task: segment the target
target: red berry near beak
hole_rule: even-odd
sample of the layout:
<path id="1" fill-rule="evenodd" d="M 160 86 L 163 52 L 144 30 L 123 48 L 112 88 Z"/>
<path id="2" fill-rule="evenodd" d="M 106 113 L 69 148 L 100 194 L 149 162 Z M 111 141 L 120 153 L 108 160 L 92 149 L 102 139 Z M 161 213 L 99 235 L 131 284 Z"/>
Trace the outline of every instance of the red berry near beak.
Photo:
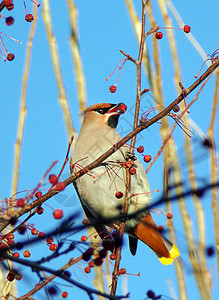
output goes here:
<path id="1" fill-rule="evenodd" d="M 124 113 L 127 109 L 127 107 L 123 102 L 119 107 L 119 111 Z"/>

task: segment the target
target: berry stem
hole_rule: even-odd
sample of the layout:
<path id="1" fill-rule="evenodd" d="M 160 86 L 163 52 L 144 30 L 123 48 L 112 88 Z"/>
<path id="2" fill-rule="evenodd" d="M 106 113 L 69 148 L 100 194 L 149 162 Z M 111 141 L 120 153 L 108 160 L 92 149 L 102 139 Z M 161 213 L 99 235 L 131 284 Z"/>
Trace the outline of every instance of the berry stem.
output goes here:
<path id="1" fill-rule="evenodd" d="M 119 68 L 122 68 L 124 64 L 128 59 L 127 58 L 123 59 L 118 63 L 113 71 L 106 79 L 107 82 L 109 79 L 113 74 L 121 63 L 122 62 L 123 62 L 122 66 Z"/>

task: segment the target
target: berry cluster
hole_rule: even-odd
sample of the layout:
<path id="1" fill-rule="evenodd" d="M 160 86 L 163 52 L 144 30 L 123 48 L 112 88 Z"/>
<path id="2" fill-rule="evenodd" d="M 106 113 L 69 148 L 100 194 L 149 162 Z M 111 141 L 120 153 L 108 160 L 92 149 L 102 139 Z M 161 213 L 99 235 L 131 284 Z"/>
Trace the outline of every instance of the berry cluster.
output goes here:
<path id="1" fill-rule="evenodd" d="M 12 53 L 8 52 L 6 48 L 2 39 L 1 35 L 0 34 L 0 46 L 2 47 L 3 53 L 0 49 L 0 53 L 3 58 L 4 61 L 11 61 L 15 59 L 15 55 Z M 14 6 L 13 0 L 3 0 L 1 6 L 2 4 L 1 9 L 5 8 L 9 11 L 11 11 L 13 10 L 15 5 Z M 25 11 L 25 20 L 28 22 L 32 22 L 34 19 L 33 15 L 27 12 L 26 4 L 25 0 L 23 0 Z M 4 17 L 5 16 L 1 14 L 1 18 L 2 16 L 5 20 L 6 25 L 9 26 L 13 25 L 15 21 L 13 17 L 12 16 Z M 15 41 L 19 42 L 19 43 L 21 42 L 17 40 L 1 32 L 1 33 L 2 34 L 10 38 Z M 41 5 L 31 0 L 38 8 Z M 3 52 L 4 54 L 5 52 L 6 57 L 5 59 Z"/>
<path id="2" fill-rule="evenodd" d="M 55 186 L 55 189 L 58 191 L 63 191 L 65 188 L 65 183 L 63 182 L 58 182 L 58 178 L 59 180 L 58 176 L 54 175 L 56 174 L 51 174 L 49 177 L 49 182 L 53 185 L 51 186 Z"/>
<path id="3" fill-rule="evenodd" d="M 184 25 L 184 27 L 182 28 L 174 28 L 172 27 L 168 28 L 170 27 L 158 28 L 161 29 L 180 29 L 184 31 L 184 32 L 188 34 L 189 32 L 190 34 L 191 28 L 189 25 Z M 157 31 L 155 34 L 155 38 L 159 40 L 163 38 L 163 33 L 161 31 Z"/>
<path id="4" fill-rule="evenodd" d="M 152 158 L 151 155 L 145 155 L 143 154 L 144 150 L 144 146 L 142 145 L 141 145 L 137 147 L 137 152 L 141 154 L 143 157 L 145 162 L 148 163 L 150 162 Z"/>
<path id="5" fill-rule="evenodd" d="M 83 251 L 82 258 L 83 260 L 89 264 L 84 268 L 84 272 L 86 273 L 90 273 L 92 268 L 96 266 L 101 266 L 103 263 L 105 259 L 109 259 L 107 257 L 108 251 L 112 252 L 109 257 L 112 261 L 116 259 L 115 249 L 120 246 L 121 246 L 121 239 L 119 236 L 118 232 L 116 230 L 111 233 L 111 234 L 110 238 L 107 238 L 103 240 L 102 244 L 102 248 L 98 251 L 96 251 L 94 247 L 89 247 L 84 253 Z M 87 236 L 82 236 L 81 239 L 82 242 L 86 242 L 88 238 Z M 127 272 L 122 269 L 121 270 L 118 275 L 124 274 Z M 82 224 L 86 225 L 87 224 L 87 220 L 83 220 Z"/>

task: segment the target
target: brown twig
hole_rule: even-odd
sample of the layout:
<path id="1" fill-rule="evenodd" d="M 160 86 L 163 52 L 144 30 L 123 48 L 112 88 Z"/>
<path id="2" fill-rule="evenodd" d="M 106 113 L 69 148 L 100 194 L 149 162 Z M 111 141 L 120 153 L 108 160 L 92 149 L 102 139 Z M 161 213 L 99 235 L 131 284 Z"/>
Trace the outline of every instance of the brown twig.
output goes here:
<path id="1" fill-rule="evenodd" d="M 52 274 L 52 275 L 47 277 L 40 283 L 36 285 L 35 286 L 34 288 L 24 295 L 16 299 L 17 300 L 22 300 L 29 299 L 28 297 L 32 296 L 34 294 L 38 291 L 40 290 L 59 275 L 55 274 Z M 80 261 L 83 260 L 83 255 L 81 255 L 74 259 L 72 257 L 65 265 L 61 267 L 58 271 L 62 272 L 61 273 L 66 270 L 70 267 L 74 265 Z M 100 243 L 97 243 L 93 248 L 95 249 L 99 247 Z"/>
<path id="2" fill-rule="evenodd" d="M 32 261 L 15 257 L 4 252 L 5 253 L 1 255 L 7 259 L 12 260 L 23 265 L 31 267 L 33 270 L 38 271 L 44 271 L 54 275 L 55 276 L 59 277 L 83 290 L 90 296 L 93 294 L 99 295 L 108 299 L 117 300 L 124 298 L 126 297 L 122 296 L 113 296 L 99 291 L 95 289 L 89 287 L 69 277 L 64 275 L 60 270 L 62 271 L 62 268 L 59 270 L 52 269 L 38 264 Z M 71 263 L 71 259 L 67 264 Z M 24 298 L 22 299 L 26 299 L 28 298 Z M 15 299 L 20 299 L 18 298 L 17 298 Z"/>
<path id="3" fill-rule="evenodd" d="M 121 54 L 122 53 L 131 60 L 135 63 L 137 70 L 137 84 L 136 99 L 135 112 L 133 130 L 138 126 L 139 115 L 140 107 L 141 95 L 142 97 L 141 90 L 141 79 L 142 63 L 144 47 L 145 37 L 145 25 L 146 9 L 147 1 L 142 0 L 142 17 L 141 32 L 141 36 L 139 50 L 138 59 L 137 61 L 135 60 L 131 57 L 120 50 Z M 111 291 L 111 295 L 115 295 L 116 291 L 120 261 L 121 260 L 122 242 L 121 244 L 116 250 L 116 258 L 112 281 Z M 126 192 L 123 210 L 124 214 L 127 214 L 129 205 L 129 195 L 131 184 L 131 177 L 130 173 L 126 170 Z M 122 241 L 123 238 L 125 226 L 125 222 L 122 222 L 119 229 L 119 235 Z M 133 153 L 136 139 L 136 135 L 132 137 L 132 138 L 130 146 L 130 152 Z"/>
<path id="4" fill-rule="evenodd" d="M 132 61 L 136 66 L 137 62 L 131 55 L 130 55 L 126 53 L 122 50 L 120 49 L 119 51 L 125 56 L 129 59 L 128 60 Z"/>
<path id="5" fill-rule="evenodd" d="M 163 151 L 167 143 L 172 135 L 172 134 L 174 130 L 178 124 L 178 122 L 188 111 L 188 110 L 196 100 L 197 100 L 200 93 L 203 89 L 209 79 L 211 75 L 210 75 L 203 84 L 198 92 L 191 102 L 187 105 L 183 111 L 177 118 L 169 133 L 163 143 L 163 144 L 153 159 L 148 166 L 145 172 L 147 174 L 150 169 L 154 163 L 156 161 Z M 183 87 L 183 92 L 184 94 L 185 90 Z"/>

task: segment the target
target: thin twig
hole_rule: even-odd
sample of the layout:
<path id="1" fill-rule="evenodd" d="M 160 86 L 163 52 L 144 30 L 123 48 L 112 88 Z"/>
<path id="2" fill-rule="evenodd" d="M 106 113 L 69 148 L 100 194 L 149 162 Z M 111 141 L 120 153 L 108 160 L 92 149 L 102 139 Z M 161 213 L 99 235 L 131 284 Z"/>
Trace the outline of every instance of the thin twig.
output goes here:
<path id="1" fill-rule="evenodd" d="M 123 52 L 124 56 L 125 55 L 135 63 L 137 70 L 137 84 L 136 99 L 135 112 L 133 129 L 137 128 L 139 117 L 140 106 L 141 96 L 141 79 L 142 63 L 144 46 L 145 38 L 145 25 L 146 9 L 147 1 L 142 0 L 142 15 L 141 36 L 139 50 L 138 61 L 136 61 L 128 55 Z M 121 242 L 121 244 L 116 250 L 116 258 L 112 281 L 111 292 L 112 295 L 115 295 L 117 286 L 119 267 L 121 258 L 122 244 Z M 130 173 L 126 170 L 126 188 L 124 205 L 123 210 L 124 214 L 127 214 L 129 205 L 129 195 L 131 184 L 131 177 Z M 119 230 L 119 235 L 122 241 L 124 232 L 125 226 L 125 222 L 121 222 Z M 133 136 L 131 141 L 130 148 L 130 152 L 133 153 L 136 139 L 136 136 Z"/>
<path id="2" fill-rule="evenodd" d="M 117 300 L 118 300 L 126 297 L 120 296 L 114 296 L 103 293 L 95 289 L 89 287 L 77 281 L 72 279 L 65 275 L 59 270 L 52 269 L 38 264 L 33 261 L 17 258 L 4 252 L 4 254 L 2 254 L 2 257 L 14 261 L 23 265 L 28 266 L 33 270 L 38 271 L 44 271 L 52 274 L 58 277 L 63 279 L 68 282 L 83 290 L 87 293 L 90 294 L 94 294 L 102 296 L 108 299 Z"/>
<path id="3" fill-rule="evenodd" d="M 27 91 L 31 62 L 31 58 L 33 43 L 37 21 L 37 8 L 38 7 L 34 6 L 34 20 L 31 26 L 27 47 L 26 61 L 24 69 L 23 80 L 21 96 L 20 105 L 20 110 L 17 135 L 15 146 L 14 160 L 13 177 L 11 194 L 14 195 L 17 191 L 19 175 L 20 167 L 21 154 L 24 130 L 27 111 L 26 104 L 26 99 Z"/>

